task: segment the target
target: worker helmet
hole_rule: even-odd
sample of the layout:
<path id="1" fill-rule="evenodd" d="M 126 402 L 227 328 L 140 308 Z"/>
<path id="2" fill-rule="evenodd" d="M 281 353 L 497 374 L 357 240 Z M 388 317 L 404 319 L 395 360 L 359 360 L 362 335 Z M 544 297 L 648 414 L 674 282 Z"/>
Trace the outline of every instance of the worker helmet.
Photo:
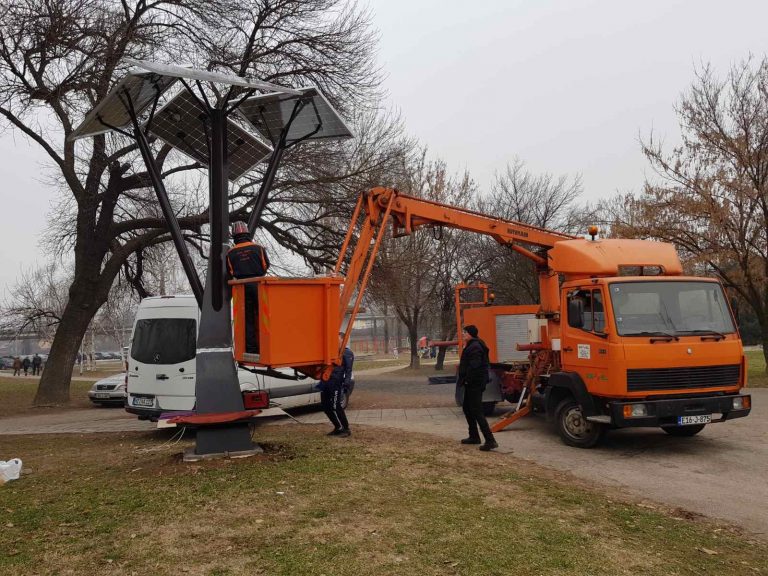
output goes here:
<path id="1" fill-rule="evenodd" d="M 246 223 L 242 221 L 235 221 L 232 226 L 232 236 L 235 236 L 244 234 L 248 234 L 248 227 Z"/>

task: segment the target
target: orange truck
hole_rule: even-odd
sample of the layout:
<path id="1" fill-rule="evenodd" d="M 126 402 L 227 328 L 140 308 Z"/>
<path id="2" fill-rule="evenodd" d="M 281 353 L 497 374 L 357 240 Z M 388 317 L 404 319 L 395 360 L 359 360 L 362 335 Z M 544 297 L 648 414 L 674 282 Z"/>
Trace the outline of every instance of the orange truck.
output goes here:
<path id="1" fill-rule="evenodd" d="M 490 349 L 493 376 L 500 384 L 503 397 L 514 402 L 514 409 L 492 426 L 497 432 L 538 407 L 544 410 L 567 445 L 592 448 L 608 428 L 660 427 L 672 436 L 693 436 L 709 424 L 749 415 L 752 397 L 741 392 L 746 385 L 746 364 L 739 333 L 723 287 L 717 279 L 684 276 L 678 255 L 671 244 L 640 240 L 596 239 L 596 230 L 590 230 L 591 239 L 579 238 L 457 207 L 404 195 L 392 189 L 376 188 L 361 195 L 332 276 L 303 279 L 263 278 L 232 281 L 235 318 L 235 360 L 267 370 L 287 366 L 318 379 L 339 363 L 377 253 L 388 226 L 393 237 L 411 234 L 423 228 L 450 227 L 487 235 L 533 261 L 539 281 L 540 304 L 528 307 L 482 306 L 464 310 L 464 322 L 476 324 Z M 243 283 L 258 283 L 260 354 L 245 354 Z M 502 334 L 505 321 L 524 314 L 527 338 L 514 342 L 515 351 L 524 355 L 510 361 L 511 341 Z M 349 319 L 341 349 L 337 337 L 347 315 Z"/>

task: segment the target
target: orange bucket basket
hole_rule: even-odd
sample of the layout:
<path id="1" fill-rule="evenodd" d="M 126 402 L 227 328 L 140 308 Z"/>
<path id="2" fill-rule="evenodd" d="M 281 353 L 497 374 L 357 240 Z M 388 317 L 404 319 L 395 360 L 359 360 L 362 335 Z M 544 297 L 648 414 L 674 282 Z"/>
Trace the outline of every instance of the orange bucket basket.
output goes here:
<path id="1" fill-rule="evenodd" d="M 338 363 L 339 350 L 338 335 L 340 328 L 340 288 L 344 278 L 337 277 L 293 278 L 266 277 L 230 281 L 232 293 L 234 344 L 234 357 L 238 363 L 269 367 L 297 367 Z M 246 313 L 257 313 L 245 310 L 245 284 L 256 284 L 258 291 L 258 315 L 257 319 L 259 347 L 258 354 L 246 352 Z"/>

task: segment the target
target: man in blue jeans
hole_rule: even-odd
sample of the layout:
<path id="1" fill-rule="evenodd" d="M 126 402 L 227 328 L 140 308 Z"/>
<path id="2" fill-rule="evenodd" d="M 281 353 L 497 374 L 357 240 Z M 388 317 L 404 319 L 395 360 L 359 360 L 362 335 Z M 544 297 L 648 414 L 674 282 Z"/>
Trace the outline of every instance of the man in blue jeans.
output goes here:
<path id="1" fill-rule="evenodd" d="M 343 349 L 341 365 L 335 366 L 327 380 L 322 380 L 317 386 L 321 392 L 321 402 L 325 413 L 334 427 L 332 431 L 327 434 L 330 436 L 349 437 L 351 433 L 345 411 L 342 405 L 344 393 L 348 393 L 352 377 L 352 370 L 354 359 L 354 354 L 348 346 Z M 343 343 L 344 334 L 339 332 L 339 346 Z"/>

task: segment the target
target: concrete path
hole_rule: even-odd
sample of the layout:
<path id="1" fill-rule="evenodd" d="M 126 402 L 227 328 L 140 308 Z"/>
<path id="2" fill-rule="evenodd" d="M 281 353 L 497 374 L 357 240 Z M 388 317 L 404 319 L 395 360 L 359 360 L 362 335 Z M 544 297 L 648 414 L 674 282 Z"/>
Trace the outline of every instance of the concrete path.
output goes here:
<path id="1" fill-rule="evenodd" d="M 672 438 L 660 430 L 650 429 L 612 431 L 600 447 L 590 450 L 582 450 L 564 446 L 542 416 L 527 417 L 497 435 L 501 453 L 507 453 L 567 472 L 598 485 L 610 485 L 636 497 L 652 500 L 737 524 L 759 534 L 768 535 L 768 395 L 768 389 L 751 390 L 754 406 L 752 414 L 747 418 L 711 425 L 694 438 Z M 119 409 L 92 408 L 83 410 L 0 419 L 0 434 L 33 434 L 147 431 L 155 429 L 155 424 L 143 422 Z M 436 435 L 457 441 L 466 435 L 466 426 L 460 407 L 439 408 L 352 410 L 347 413 L 353 428 L 362 425 L 393 428 Z M 321 412 L 305 413 L 295 416 L 302 423 L 328 423 Z"/>

